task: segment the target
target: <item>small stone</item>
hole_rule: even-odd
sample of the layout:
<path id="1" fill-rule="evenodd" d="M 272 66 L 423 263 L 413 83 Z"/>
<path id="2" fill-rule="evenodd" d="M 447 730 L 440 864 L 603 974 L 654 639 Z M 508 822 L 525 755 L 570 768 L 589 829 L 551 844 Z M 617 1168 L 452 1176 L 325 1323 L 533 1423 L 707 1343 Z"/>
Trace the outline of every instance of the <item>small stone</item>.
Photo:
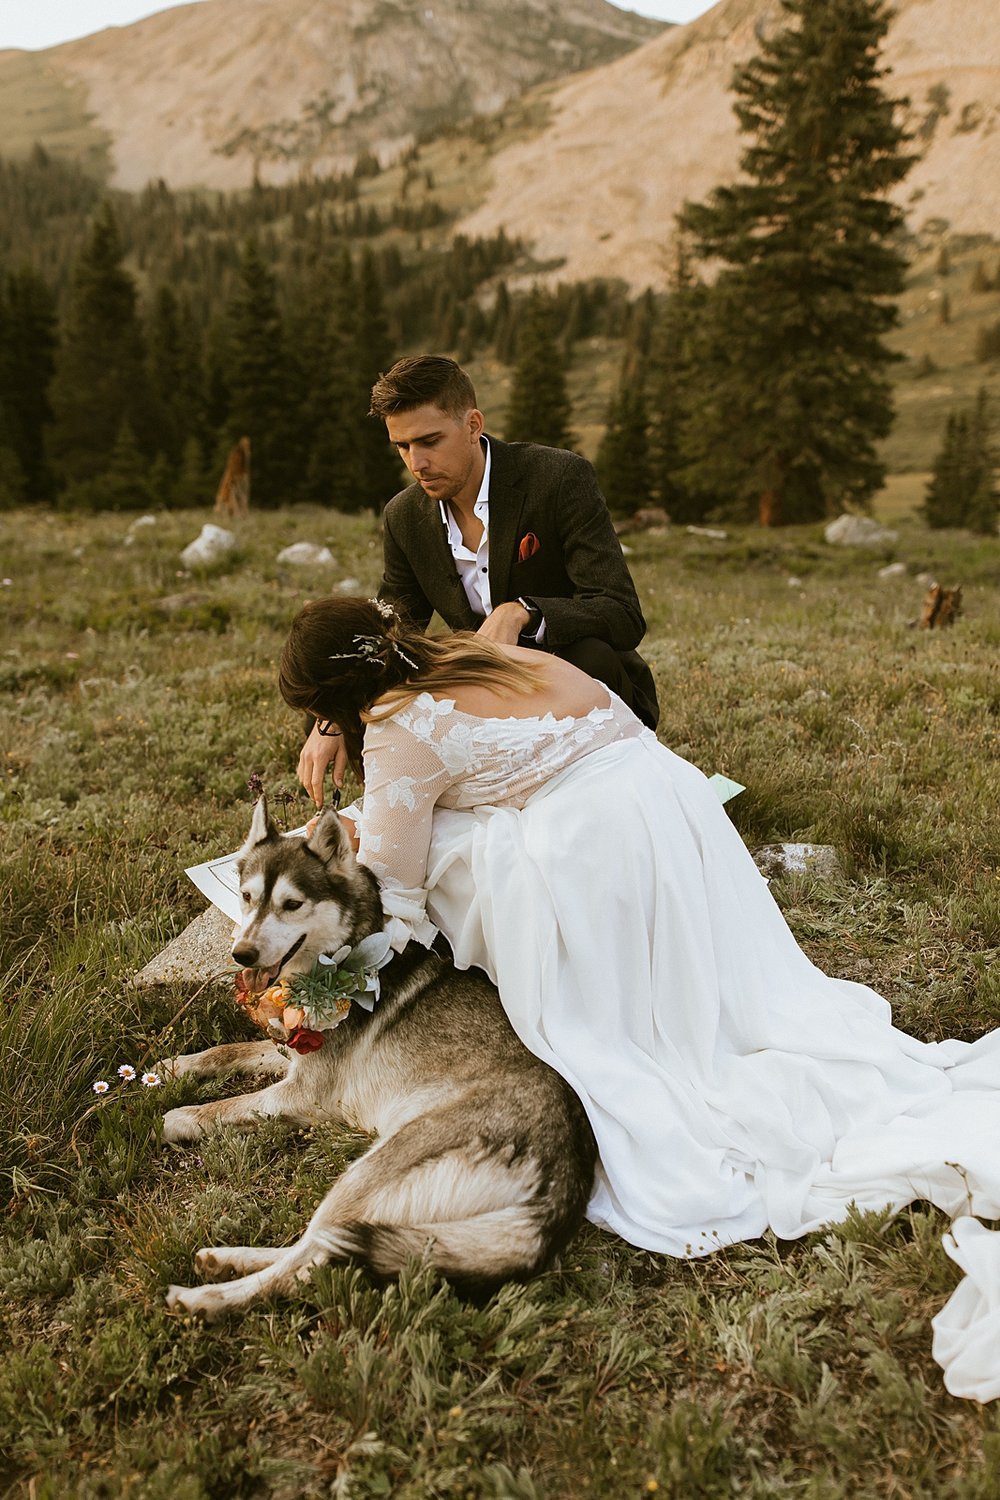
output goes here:
<path id="1" fill-rule="evenodd" d="M 277 555 L 277 562 L 301 566 L 335 566 L 335 560 L 328 547 L 301 540 L 286 547 Z"/>
<path id="2" fill-rule="evenodd" d="M 334 587 L 335 592 L 343 594 L 356 594 L 363 591 L 363 587 L 361 583 L 357 578 L 349 577 L 339 581 Z"/>
<path id="3" fill-rule="evenodd" d="M 190 569 L 211 564 L 226 556 L 236 546 L 236 537 L 232 532 L 207 522 L 198 537 L 187 546 L 179 556 L 184 568 Z"/>
<path id="4" fill-rule="evenodd" d="M 795 575 L 789 575 L 786 581 L 788 587 L 793 588 L 800 588 L 803 586 L 803 582 L 801 578 Z"/>
<path id="5" fill-rule="evenodd" d="M 727 540 L 728 534 L 724 529 L 701 527 L 693 525 L 687 525 L 685 529 L 688 534 L 705 537 L 715 540 Z"/>
<path id="6" fill-rule="evenodd" d="M 894 562 L 879 569 L 877 575 L 881 579 L 886 579 L 896 577 L 904 576 L 908 573 L 907 565 L 902 562 Z"/>
<path id="7" fill-rule="evenodd" d="M 754 862 L 765 877 L 772 879 L 785 874 L 813 874 L 829 878 L 840 872 L 840 862 L 836 850 L 831 846 L 821 846 L 796 843 L 765 845 L 753 854 Z"/>
<path id="8" fill-rule="evenodd" d="M 824 530 L 824 536 L 827 542 L 835 545 L 880 548 L 891 547 L 898 539 L 898 533 L 882 526 L 870 517 L 845 513 L 828 523 Z"/>
<path id="9" fill-rule="evenodd" d="M 147 514 L 139 517 L 132 522 L 125 533 L 124 545 L 134 545 L 137 533 L 141 530 L 157 524 L 157 519 L 155 515 Z"/>

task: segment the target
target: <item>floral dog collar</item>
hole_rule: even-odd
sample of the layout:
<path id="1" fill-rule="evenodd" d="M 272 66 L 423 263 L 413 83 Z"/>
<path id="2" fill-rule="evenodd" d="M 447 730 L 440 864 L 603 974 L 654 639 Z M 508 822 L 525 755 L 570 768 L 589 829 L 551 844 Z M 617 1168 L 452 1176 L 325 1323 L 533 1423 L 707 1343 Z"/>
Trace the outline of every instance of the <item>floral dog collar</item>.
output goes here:
<path id="1" fill-rule="evenodd" d="M 235 1000 L 272 1041 L 304 1055 L 322 1047 L 325 1033 L 343 1022 L 354 1003 L 370 1013 L 380 994 L 379 971 L 394 957 L 388 934 L 380 931 L 369 936 L 353 947 L 345 945 L 331 955 L 321 955 L 310 973 L 291 976 L 257 988 L 262 971 L 248 968 L 239 972 L 235 980 Z"/>

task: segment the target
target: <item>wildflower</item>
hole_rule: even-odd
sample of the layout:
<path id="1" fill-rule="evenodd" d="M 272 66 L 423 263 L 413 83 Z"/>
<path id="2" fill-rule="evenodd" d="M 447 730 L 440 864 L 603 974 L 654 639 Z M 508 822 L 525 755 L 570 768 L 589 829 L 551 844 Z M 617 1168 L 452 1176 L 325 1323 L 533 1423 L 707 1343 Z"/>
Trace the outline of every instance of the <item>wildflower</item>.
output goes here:
<path id="1" fill-rule="evenodd" d="M 109 1091 L 110 1086 L 108 1082 L 104 1080 L 98 1080 L 93 1085 L 93 1090 L 96 1094 L 101 1095 Z"/>
<path id="2" fill-rule="evenodd" d="M 146 1087 L 155 1087 L 160 1085 L 161 1081 L 160 1076 L 154 1072 L 147 1072 L 142 1075 L 141 1082 Z"/>
<path id="3" fill-rule="evenodd" d="M 119 1066 L 117 1071 L 119 1076 L 123 1082 L 130 1082 L 134 1080 L 136 1076 L 136 1069 L 129 1064 L 126 1063 Z"/>

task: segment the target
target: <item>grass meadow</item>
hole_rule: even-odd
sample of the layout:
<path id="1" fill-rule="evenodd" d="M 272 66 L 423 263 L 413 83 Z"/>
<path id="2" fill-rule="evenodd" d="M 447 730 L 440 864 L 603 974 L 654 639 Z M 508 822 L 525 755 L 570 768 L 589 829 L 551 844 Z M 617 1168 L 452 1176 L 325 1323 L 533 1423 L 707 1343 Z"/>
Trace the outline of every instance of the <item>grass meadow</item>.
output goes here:
<path id="1" fill-rule="evenodd" d="M 246 1034 L 226 990 L 130 989 L 129 977 L 203 907 L 182 868 L 237 846 L 249 820 L 248 776 L 259 771 L 290 827 L 304 816 L 293 779 L 300 725 L 277 700 L 274 660 L 297 605 L 348 575 L 368 592 L 380 574 L 377 522 L 307 509 L 250 516 L 232 559 L 206 574 L 182 575 L 178 555 L 209 513 L 170 513 L 128 535 L 131 517 L 5 513 L 0 568 L 0 973 L 0 1287 L 0 1492 L 33 1500 L 367 1497 L 562 1500 L 627 1497 L 992 1500 L 1000 1491 L 1000 1411 L 950 1399 L 930 1358 L 930 1321 L 958 1279 L 940 1244 L 944 1217 L 920 1205 L 892 1220 L 871 1214 L 792 1244 L 766 1239 L 690 1264 L 644 1253 L 586 1226 L 559 1269 L 474 1307 L 416 1264 L 397 1284 L 377 1289 L 353 1266 L 318 1271 L 299 1297 L 210 1330 L 164 1311 L 164 1285 L 190 1281 L 200 1244 L 292 1240 L 333 1175 L 364 1143 L 347 1131 L 266 1125 L 249 1138 L 220 1133 L 192 1149 L 162 1147 L 156 1125 L 164 1107 L 208 1096 L 187 1080 L 158 1089 L 115 1088 L 96 1109 L 92 1082 L 167 1054 Z M 732 528 L 724 540 L 674 530 L 625 538 L 649 623 L 647 653 L 661 686 L 663 739 L 703 767 L 748 785 L 730 810 L 749 846 L 795 839 L 836 846 L 839 874 L 780 877 L 773 888 L 806 951 L 832 973 L 872 983 L 891 999 L 899 1021 L 923 1038 L 973 1037 L 1000 1023 L 1000 542 L 923 529 L 896 491 L 900 541 L 888 556 L 829 547 L 819 526 L 770 533 Z M 964 587 L 964 616 L 947 632 L 916 630 L 923 572 Z M 328 543 L 339 565 L 323 574 L 280 567 L 275 554 L 294 539 Z M 877 577 L 891 557 L 908 565 L 905 576 Z"/>

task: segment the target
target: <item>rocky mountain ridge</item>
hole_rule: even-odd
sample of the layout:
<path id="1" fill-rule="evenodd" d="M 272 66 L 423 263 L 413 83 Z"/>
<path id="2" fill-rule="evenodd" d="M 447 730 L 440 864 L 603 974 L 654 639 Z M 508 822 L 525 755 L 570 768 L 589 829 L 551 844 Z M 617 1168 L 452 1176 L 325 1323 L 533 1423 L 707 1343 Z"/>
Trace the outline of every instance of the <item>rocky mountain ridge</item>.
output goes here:
<path id="1" fill-rule="evenodd" d="M 277 183 L 310 171 L 320 176 L 349 168 L 362 151 L 389 160 L 420 134 L 448 127 L 469 115 L 490 113 L 538 82 L 606 62 L 664 30 L 661 24 L 596 0 L 272 0 L 204 0 L 34 54 L 0 52 L 0 153 L 30 144 L 33 119 L 44 142 L 47 128 L 86 134 L 91 151 L 102 139 L 110 159 L 113 185 L 137 190 L 160 177 L 174 187 L 242 188 L 257 180 Z"/>
<path id="2" fill-rule="evenodd" d="M 723 0 L 695 21 L 671 31 L 606 66 L 544 89 L 548 121 L 539 133 L 504 148 L 493 158 L 490 190 L 460 226 L 468 233 L 491 233 L 500 227 L 530 243 L 538 260 L 559 260 L 558 278 L 621 277 L 635 288 L 664 286 L 672 256 L 675 215 L 686 200 L 703 198 L 714 186 L 737 176 L 741 144 L 729 89 L 734 67 L 756 53 L 764 30 L 788 23 L 777 0 Z M 886 43 L 887 89 L 897 97 L 908 96 L 907 122 L 920 158 L 896 193 L 914 231 L 937 226 L 952 233 L 1000 235 L 1000 17 L 995 0 L 895 0 L 895 15 Z"/>

